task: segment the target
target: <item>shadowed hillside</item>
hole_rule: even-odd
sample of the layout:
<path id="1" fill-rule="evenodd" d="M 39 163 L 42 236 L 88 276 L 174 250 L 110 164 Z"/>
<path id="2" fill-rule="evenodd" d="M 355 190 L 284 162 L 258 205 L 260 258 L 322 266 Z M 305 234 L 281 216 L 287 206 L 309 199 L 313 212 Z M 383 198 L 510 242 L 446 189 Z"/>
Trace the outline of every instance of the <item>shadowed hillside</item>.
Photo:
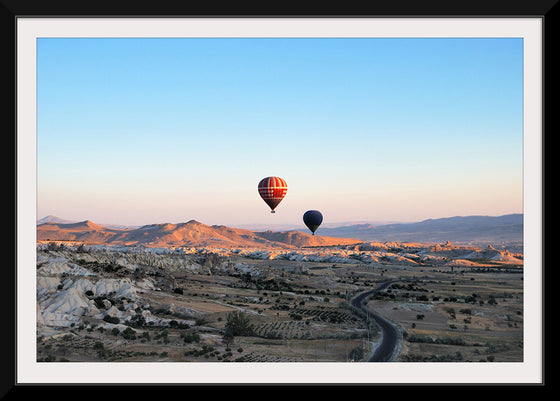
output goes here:
<path id="1" fill-rule="evenodd" d="M 220 225 L 209 226 L 194 220 L 183 223 L 174 224 L 168 223 L 147 225 L 134 229 L 119 229 L 104 227 L 87 221 L 66 224 L 46 222 L 37 226 L 37 241 L 63 241 L 81 241 L 85 243 L 100 243 L 116 245 L 142 245 L 152 247 L 182 246 L 190 247 L 276 247 L 285 248 L 317 246 L 342 245 L 361 242 L 359 240 L 346 238 L 315 236 L 298 231 L 280 232 L 267 231 L 263 232 L 232 228 Z"/>
<path id="2" fill-rule="evenodd" d="M 470 242 L 489 243 L 523 242 L 523 214 L 510 214 L 502 216 L 460 216 L 436 219 L 430 219 L 414 223 L 403 223 L 379 225 L 363 224 L 345 226 L 334 228 L 322 228 L 321 232 L 326 235 L 336 237 L 345 237 L 356 238 L 363 241 L 378 241 L 382 242 L 389 241 L 426 242 L 432 243 L 449 241 L 466 243 Z"/>

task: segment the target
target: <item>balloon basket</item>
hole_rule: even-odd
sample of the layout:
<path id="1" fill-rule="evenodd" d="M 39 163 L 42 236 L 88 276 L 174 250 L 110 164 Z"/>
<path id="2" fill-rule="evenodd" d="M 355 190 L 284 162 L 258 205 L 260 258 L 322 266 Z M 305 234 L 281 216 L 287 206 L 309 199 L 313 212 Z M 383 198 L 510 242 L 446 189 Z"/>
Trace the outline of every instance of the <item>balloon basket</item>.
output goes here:
<path id="1" fill-rule="evenodd" d="M 272 209 L 271 213 L 275 213 L 274 209 L 273 211 Z"/>

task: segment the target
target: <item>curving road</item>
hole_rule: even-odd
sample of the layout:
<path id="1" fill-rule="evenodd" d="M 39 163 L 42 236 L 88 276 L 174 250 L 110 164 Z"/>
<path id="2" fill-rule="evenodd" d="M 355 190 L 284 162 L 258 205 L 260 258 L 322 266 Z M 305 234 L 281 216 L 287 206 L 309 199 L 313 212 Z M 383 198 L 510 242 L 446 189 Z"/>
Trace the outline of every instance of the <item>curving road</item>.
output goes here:
<path id="1" fill-rule="evenodd" d="M 387 362 L 392 361 L 396 354 L 397 347 L 399 346 L 399 332 L 391 323 L 382 317 L 370 311 L 365 307 L 364 302 L 369 296 L 379 291 L 385 290 L 393 281 L 389 281 L 380 284 L 378 288 L 361 293 L 351 300 L 351 304 L 355 307 L 365 312 L 368 318 L 373 318 L 381 329 L 382 334 L 382 338 L 381 342 L 369 359 L 366 361 L 371 362 Z"/>

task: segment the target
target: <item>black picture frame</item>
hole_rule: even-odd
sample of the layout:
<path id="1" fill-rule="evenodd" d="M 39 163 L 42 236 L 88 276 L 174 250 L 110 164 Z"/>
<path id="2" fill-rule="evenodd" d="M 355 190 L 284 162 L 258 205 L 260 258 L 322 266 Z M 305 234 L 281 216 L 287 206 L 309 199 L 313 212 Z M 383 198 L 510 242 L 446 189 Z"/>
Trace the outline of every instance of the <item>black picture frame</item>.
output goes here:
<path id="1" fill-rule="evenodd" d="M 294 7 L 284 3 L 242 5 L 237 3 L 217 7 L 212 4 L 193 4 L 185 2 L 161 1 L 153 3 L 142 3 L 127 1 L 100 1 L 92 2 L 56 1 L 0 0 L 0 20 L 4 73 L 1 93 L 4 98 L 3 128 L 9 133 L 12 167 L 14 173 L 12 211 L 14 264 L 5 266 L 3 273 L 1 297 L 4 310 L 9 317 L 4 326 L 2 346 L 3 354 L 2 360 L 3 368 L 0 383 L 0 399 L 21 399 L 37 389 L 44 397 L 47 391 L 56 397 L 57 386 L 23 385 L 17 382 L 16 327 L 16 309 L 17 257 L 15 250 L 17 243 L 17 174 L 15 161 L 17 144 L 16 109 L 17 90 L 16 83 L 16 20 L 20 17 L 88 16 L 119 17 L 151 16 L 228 17 L 244 16 L 259 18 L 288 16 L 293 17 L 330 17 L 334 18 L 346 16 L 375 17 L 436 17 L 441 18 L 460 17 L 496 17 L 500 18 L 529 16 L 543 18 L 543 119 L 544 125 L 543 138 L 543 173 L 550 162 L 551 145 L 547 147 L 546 133 L 556 132 L 557 125 L 552 107 L 558 84 L 557 71 L 558 62 L 553 58 L 558 46 L 555 38 L 558 22 L 558 0 L 511 1 L 497 0 L 479 0 L 466 2 L 401 0 L 381 3 L 322 4 L 318 6 L 307 4 Z M 79 386 L 79 397 L 110 396 L 101 386 Z M 517 384 L 534 389 L 547 389 L 551 386 L 549 372 L 543 361 L 543 382 L 537 385 L 524 383 Z M 544 260 L 543 271 L 544 277 L 546 261 L 545 245 L 547 237 L 544 225 L 545 195 L 545 174 L 543 174 L 543 242 L 542 247 Z M 543 280 L 543 305 L 550 297 L 552 280 Z M 144 395 L 149 394 L 145 386 L 135 385 Z M 546 337 L 545 323 L 543 329 L 543 345 Z M 550 356 L 543 355 L 543 359 L 550 361 Z M 162 387 L 172 388 L 171 384 Z M 549 279 L 551 272 L 546 272 Z"/>

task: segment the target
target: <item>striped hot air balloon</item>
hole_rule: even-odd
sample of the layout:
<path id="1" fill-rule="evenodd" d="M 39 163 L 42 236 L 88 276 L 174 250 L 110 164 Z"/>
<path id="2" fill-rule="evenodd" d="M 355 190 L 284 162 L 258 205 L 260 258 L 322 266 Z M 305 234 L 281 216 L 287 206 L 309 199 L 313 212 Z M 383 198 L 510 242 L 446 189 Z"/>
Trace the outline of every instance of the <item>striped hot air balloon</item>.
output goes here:
<path id="1" fill-rule="evenodd" d="M 258 189 L 259 193 L 262 198 L 268 205 L 271 209 L 271 213 L 275 213 L 275 209 L 285 196 L 287 192 L 287 185 L 285 180 L 279 177 L 272 176 L 264 178 L 260 181 L 258 185 Z"/>

